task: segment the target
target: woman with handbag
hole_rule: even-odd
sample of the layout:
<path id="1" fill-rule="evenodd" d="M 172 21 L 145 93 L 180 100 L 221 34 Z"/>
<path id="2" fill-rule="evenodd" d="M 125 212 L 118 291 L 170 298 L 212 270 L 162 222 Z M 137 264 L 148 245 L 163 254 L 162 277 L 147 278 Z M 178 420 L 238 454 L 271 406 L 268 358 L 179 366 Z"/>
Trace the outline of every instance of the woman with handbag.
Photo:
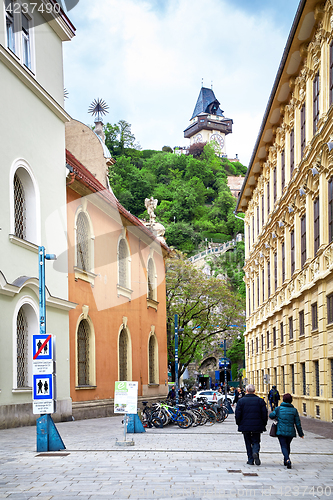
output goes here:
<path id="1" fill-rule="evenodd" d="M 290 447 L 292 439 L 297 436 L 296 435 L 295 425 L 300 438 L 304 438 L 304 434 L 302 428 L 298 412 L 296 408 L 292 404 L 292 398 L 291 394 L 287 393 L 283 395 L 283 401 L 280 406 L 270 413 L 269 418 L 277 420 L 276 436 L 278 437 L 282 453 L 284 457 L 284 466 L 291 470 L 290 451 Z"/>

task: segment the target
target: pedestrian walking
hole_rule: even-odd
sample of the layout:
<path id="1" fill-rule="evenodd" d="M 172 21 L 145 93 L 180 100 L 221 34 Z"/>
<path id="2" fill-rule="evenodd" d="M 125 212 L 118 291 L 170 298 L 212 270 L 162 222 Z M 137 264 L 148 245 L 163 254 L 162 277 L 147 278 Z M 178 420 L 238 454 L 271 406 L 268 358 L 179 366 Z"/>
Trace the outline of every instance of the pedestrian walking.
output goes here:
<path id="1" fill-rule="evenodd" d="M 238 431 L 243 433 L 248 459 L 247 464 L 252 465 L 260 465 L 261 463 L 259 456 L 260 447 L 261 433 L 265 431 L 268 418 L 268 414 L 266 405 L 263 399 L 259 398 L 255 393 L 255 386 L 251 384 L 246 386 L 246 392 L 245 396 L 238 400 L 235 412 L 236 423 L 238 426 Z"/>
<path id="2" fill-rule="evenodd" d="M 284 466 L 291 470 L 290 449 L 291 443 L 293 438 L 296 437 L 295 425 L 298 435 L 302 438 L 304 438 L 304 434 L 302 428 L 301 423 L 297 409 L 292 404 L 292 398 L 291 394 L 287 393 L 283 395 L 283 401 L 280 406 L 270 413 L 269 418 L 277 420 L 277 429 L 276 434 L 279 440 L 282 453 L 284 457 Z"/>
<path id="3" fill-rule="evenodd" d="M 235 392 L 234 400 L 234 404 L 237 404 L 238 400 L 243 397 L 245 396 L 245 394 L 243 390 L 239 387 L 238 387 Z"/>
<path id="4" fill-rule="evenodd" d="M 278 406 L 280 398 L 280 395 L 275 385 L 273 385 L 268 395 L 268 400 L 270 404 L 271 408 L 271 412 L 272 411 Z"/>
<path id="5" fill-rule="evenodd" d="M 168 394 L 167 398 L 173 400 L 177 397 L 176 396 L 175 386 L 172 386 L 172 387 Z"/>

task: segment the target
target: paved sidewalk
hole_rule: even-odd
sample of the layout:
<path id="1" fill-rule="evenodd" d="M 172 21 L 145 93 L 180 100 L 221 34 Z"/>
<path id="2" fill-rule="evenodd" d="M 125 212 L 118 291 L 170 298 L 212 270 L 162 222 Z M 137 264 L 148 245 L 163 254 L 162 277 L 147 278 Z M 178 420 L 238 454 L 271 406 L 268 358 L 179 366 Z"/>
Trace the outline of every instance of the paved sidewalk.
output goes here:
<path id="1" fill-rule="evenodd" d="M 262 463 L 261 467 L 245 465 L 247 459 L 242 435 L 238 431 L 231 414 L 224 423 L 184 430 L 174 427 L 159 429 L 147 429 L 147 433 L 127 435 L 129 440 L 134 439 L 135 446 L 124 448 L 115 445 L 116 439 L 123 440 L 123 427 L 119 416 L 108 418 L 59 423 L 57 427 L 67 447 L 60 455 L 50 453 L 46 456 L 40 456 L 36 451 L 36 427 L 0 430 L 0 498 L 45 500 L 126 499 L 200 499 L 271 498 L 275 500 L 297 497 L 305 499 L 324 498 L 333 499 L 333 440 L 307 431 L 304 440 L 295 439 L 292 444 L 292 469 L 288 470 L 281 465 L 283 460 L 277 439 L 269 437 L 268 432 L 263 433 L 260 456 Z"/>

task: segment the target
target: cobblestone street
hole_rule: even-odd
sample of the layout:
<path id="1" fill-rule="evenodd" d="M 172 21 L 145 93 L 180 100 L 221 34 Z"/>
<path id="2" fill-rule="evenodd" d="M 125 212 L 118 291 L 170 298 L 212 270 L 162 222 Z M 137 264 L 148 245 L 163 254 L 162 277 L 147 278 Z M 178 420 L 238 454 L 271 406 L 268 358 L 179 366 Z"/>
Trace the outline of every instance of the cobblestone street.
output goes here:
<path id="1" fill-rule="evenodd" d="M 262 462 L 261 467 L 246 465 L 247 460 L 242 434 L 237 432 L 234 416 L 230 415 L 225 423 L 184 430 L 174 427 L 159 429 L 147 429 L 147 433 L 126 435 L 130 441 L 134 439 L 135 445 L 124 448 L 116 445 L 116 439 L 123 440 L 123 428 L 120 417 L 78 421 L 56 424 L 67 448 L 62 452 L 45 455 L 36 453 L 36 427 L 24 427 L 0 431 L 0 498 L 49 500 L 58 499 L 92 499 L 97 498 L 128 499 L 172 499 L 176 498 L 207 499 L 259 498 L 270 497 L 276 500 L 289 497 L 298 497 L 306 499 L 321 498 L 333 498 L 333 440 L 320 435 L 329 432 L 330 424 L 322 426 L 320 422 L 304 422 L 305 440 L 295 439 L 292 444 L 292 469 L 288 470 L 282 466 L 282 457 L 277 439 L 271 438 L 267 432 L 263 434 L 260 457 Z M 305 431 L 308 425 L 312 425 L 312 432 Z M 319 430 L 314 434 L 313 427 Z"/>

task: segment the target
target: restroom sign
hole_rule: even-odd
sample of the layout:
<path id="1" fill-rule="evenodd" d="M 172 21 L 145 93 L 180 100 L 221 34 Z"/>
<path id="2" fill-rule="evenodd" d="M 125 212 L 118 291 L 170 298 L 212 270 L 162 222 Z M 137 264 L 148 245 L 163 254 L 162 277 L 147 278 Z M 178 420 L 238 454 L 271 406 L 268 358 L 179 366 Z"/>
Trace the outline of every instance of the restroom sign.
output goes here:
<path id="1" fill-rule="evenodd" d="M 32 367 L 33 379 L 32 383 L 33 391 L 33 414 L 50 414 L 55 412 L 55 401 L 56 397 L 55 392 L 55 336 L 51 334 L 37 334 L 33 336 L 33 358 Z"/>
<path id="2" fill-rule="evenodd" d="M 48 360 L 53 360 L 53 355 L 52 334 L 41 334 L 39 335 L 33 335 L 33 361 Z"/>

